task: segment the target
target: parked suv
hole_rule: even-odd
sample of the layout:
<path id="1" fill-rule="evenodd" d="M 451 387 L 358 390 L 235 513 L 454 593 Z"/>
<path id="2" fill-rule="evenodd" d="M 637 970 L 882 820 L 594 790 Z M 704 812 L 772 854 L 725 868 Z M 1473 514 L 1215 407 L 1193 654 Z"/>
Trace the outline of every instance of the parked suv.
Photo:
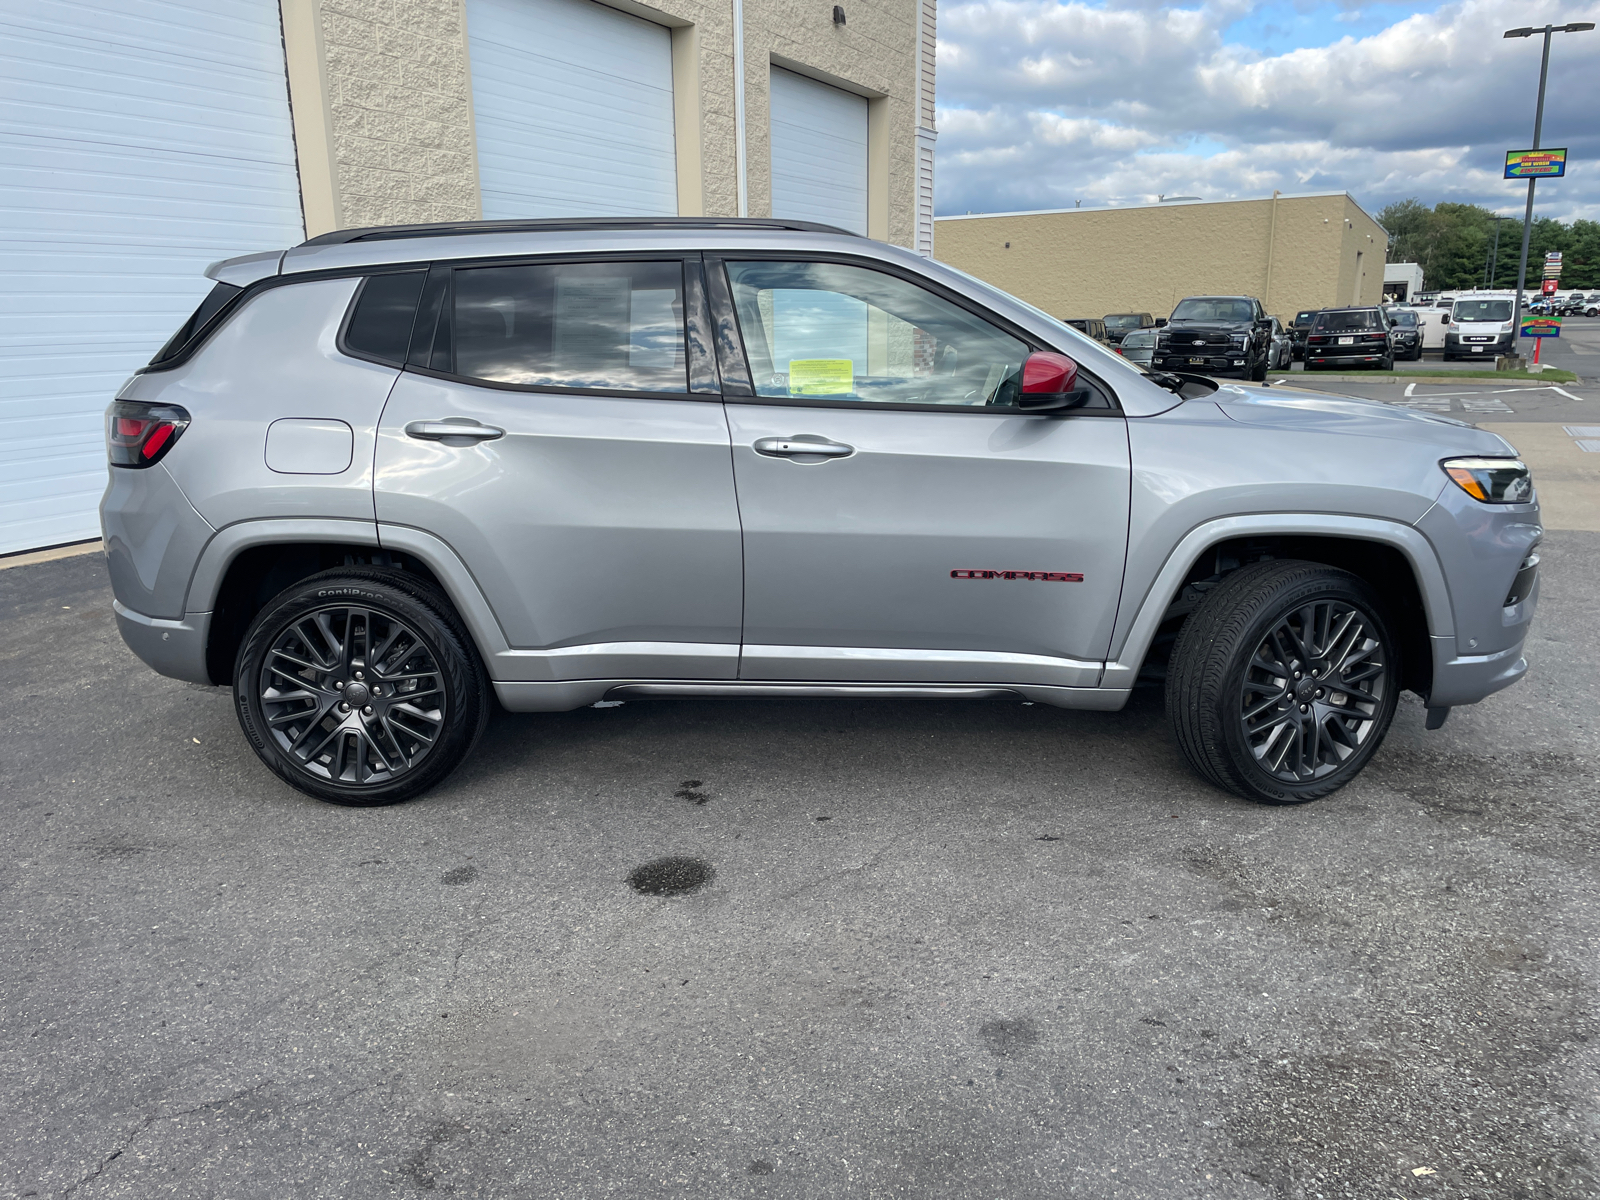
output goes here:
<path id="1" fill-rule="evenodd" d="M 1292 358 L 1296 361 L 1303 359 L 1306 344 L 1311 326 L 1319 310 L 1302 310 L 1298 312 L 1289 328 L 1292 342 Z"/>
<path id="2" fill-rule="evenodd" d="M 106 415 L 112 477 L 101 510 L 118 624 L 126 643 L 160 673 L 232 688 L 241 728 L 264 764 L 302 792 L 344 805 L 391 803 L 436 785 L 470 752 L 492 705 L 542 712 L 658 695 L 1012 697 L 1068 708 L 1119 710 L 1137 683 L 1165 681 L 1168 716 L 1184 754 L 1206 780 L 1265 802 L 1309 801 L 1346 783 L 1378 748 L 1404 688 L 1424 696 L 1430 723 L 1517 680 L 1537 598 L 1539 511 L 1528 470 L 1495 433 L 1393 406 L 1144 371 L 1029 305 L 905 249 L 800 222 L 668 219 L 489 222 L 344 231 L 211 267 L 216 285 L 189 322 L 120 392 Z"/>
<path id="3" fill-rule="evenodd" d="M 1106 345 L 1113 344 L 1104 321 L 1099 318 L 1067 318 L 1065 323 L 1099 343 Z"/>
<path id="4" fill-rule="evenodd" d="M 1383 311 L 1391 327 L 1392 343 L 1396 358 L 1403 358 L 1416 361 L 1421 360 L 1423 348 L 1423 330 L 1419 314 L 1409 307 L 1386 307 Z"/>
<path id="5" fill-rule="evenodd" d="M 1393 370 L 1395 349 L 1391 327 L 1382 309 L 1375 307 L 1354 307 L 1343 309 L 1325 309 L 1316 315 L 1308 337 L 1304 368 L 1309 371 L 1336 366 L 1368 366 L 1383 370 Z"/>
<path id="6" fill-rule="evenodd" d="M 1186 298 L 1179 302 L 1158 338 L 1155 364 L 1168 370 L 1199 371 L 1211 376 L 1234 375 L 1257 382 L 1265 381 L 1272 351 L 1270 320 L 1257 299 L 1240 296 L 1206 296 Z"/>

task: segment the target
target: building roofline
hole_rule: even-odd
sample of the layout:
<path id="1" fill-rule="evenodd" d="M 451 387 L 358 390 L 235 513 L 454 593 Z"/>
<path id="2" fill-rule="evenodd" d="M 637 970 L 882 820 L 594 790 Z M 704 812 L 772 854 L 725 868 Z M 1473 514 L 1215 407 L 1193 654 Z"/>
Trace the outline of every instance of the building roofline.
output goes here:
<path id="1" fill-rule="evenodd" d="M 1273 200 L 1272 195 L 1218 200 L 1179 200 L 1120 205 L 1106 205 L 1090 209 L 1067 208 L 962 214 L 936 217 L 936 222 L 970 220 L 990 218 L 1116 212 L 1138 209 L 1169 209 L 1195 206 L 1262 202 Z M 1366 217 L 1381 228 L 1381 224 L 1344 190 L 1307 193 L 1279 193 L 1278 200 L 1342 197 L 1351 203 Z"/>

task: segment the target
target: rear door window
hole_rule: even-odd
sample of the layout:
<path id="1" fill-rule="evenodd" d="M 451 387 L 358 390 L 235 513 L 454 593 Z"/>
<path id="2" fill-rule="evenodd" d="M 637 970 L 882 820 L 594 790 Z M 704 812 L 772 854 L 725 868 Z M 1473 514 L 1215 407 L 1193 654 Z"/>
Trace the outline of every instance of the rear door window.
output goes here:
<path id="1" fill-rule="evenodd" d="M 683 266 L 681 261 L 607 262 L 462 267 L 454 271 L 450 329 L 454 374 L 485 381 L 526 387 L 679 394 L 688 392 L 685 348 Z"/>

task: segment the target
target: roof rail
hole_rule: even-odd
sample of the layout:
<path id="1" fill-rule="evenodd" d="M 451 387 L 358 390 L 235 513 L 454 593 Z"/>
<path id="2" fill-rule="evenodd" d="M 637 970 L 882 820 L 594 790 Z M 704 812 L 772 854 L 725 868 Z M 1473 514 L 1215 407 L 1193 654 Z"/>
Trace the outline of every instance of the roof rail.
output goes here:
<path id="1" fill-rule="evenodd" d="M 559 218 L 465 221 L 385 226 L 337 230 L 307 239 L 302 246 L 317 246 L 381 240 L 502 233 L 523 233 L 644 229 L 759 229 L 823 233 L 850 236 L 860 236 L 842 228 L 814 222 L 763 218 L 672 217 L 578 217 Z"/>

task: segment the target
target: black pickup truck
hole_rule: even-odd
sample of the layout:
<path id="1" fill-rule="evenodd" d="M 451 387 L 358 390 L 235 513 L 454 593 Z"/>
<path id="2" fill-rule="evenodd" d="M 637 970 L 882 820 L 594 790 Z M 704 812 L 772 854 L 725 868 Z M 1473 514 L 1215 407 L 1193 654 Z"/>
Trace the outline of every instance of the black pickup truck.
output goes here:
<path id="1" fill-rule="evenodd" d="M 1261 383 L 1265 380 L 1271 354 L 1271 323 L 1259 300 L 1245 296 L 1197 296 L 1180 300 L 1165 328 L 1159 334 L 1153 365 L 1158 369 L 1184 371 L 1212 376 L 1234 375 Z"/>

